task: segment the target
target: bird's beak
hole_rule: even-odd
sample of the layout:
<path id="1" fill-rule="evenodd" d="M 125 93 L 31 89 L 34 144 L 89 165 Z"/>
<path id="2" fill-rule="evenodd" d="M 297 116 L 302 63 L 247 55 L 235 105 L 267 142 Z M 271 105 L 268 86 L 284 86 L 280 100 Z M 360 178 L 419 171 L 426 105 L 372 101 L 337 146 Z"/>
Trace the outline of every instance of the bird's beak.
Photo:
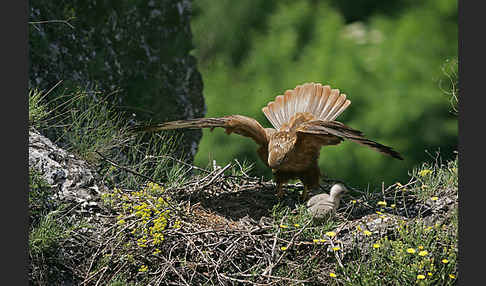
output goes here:
<path id="1" fill-rule="evenodd" d="M 277 156 L 279 155 L 275 152 L 270 152 L 268 158 L 268 163 L 269 167 L 273 169 L 277 168 L 283 163 L 285 156 Z"/>

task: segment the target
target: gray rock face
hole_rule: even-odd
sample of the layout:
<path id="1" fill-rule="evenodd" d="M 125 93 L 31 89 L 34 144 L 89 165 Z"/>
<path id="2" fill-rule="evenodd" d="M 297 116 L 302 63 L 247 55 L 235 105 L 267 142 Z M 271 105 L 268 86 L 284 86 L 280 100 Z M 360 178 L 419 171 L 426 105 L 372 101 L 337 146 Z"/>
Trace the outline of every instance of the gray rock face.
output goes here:
<path id="1" fill-rule="evenodd" d="M 100 190 L 104 186 L 99 186 L 96 182 L 96 174 L 89 167 L 86 162 L 75 158 L 75 156 L 56 146 L 51 141 L 34 130 L 29 130 L 29 168 L 34 169 L 41 174 L 51 186 L 51 190 L 62 201 L 80 203 L 82 208 L 96 206 L 99 198 Z"/>
<path id="2" fill-rule="evenodd" d="M 117 91 L 113 97 L 117 104 L 141 121 L 161 122 L 171 120 L 204 117 L 206 110 L 202 94 L 203 84 L 195 58 L 188 53 L 193 49 L 190 25 L 191 12 L 191 2 L 187 0 L 133 1 L 101 1 L 89 0 L 55 1 L 40 0 L 30 2 L 29 29 L 29 87 L 48 90 L 62 79 L 62 83 L 56 90 L 78 86 L 92 90 L 96 89 L 106 94 Z M 189 130 L 179 141 L 178 148 L 192 160 L 202 134 L 201 130 Z"/>

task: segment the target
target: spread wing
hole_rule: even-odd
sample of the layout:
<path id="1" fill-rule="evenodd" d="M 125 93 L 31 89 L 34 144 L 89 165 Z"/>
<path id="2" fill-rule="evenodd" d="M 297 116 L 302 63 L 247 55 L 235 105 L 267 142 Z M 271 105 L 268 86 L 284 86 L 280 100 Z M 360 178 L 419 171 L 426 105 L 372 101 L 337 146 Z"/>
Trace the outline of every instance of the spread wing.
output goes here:
<path id="1" fill-rule="evenodd" d="M 232 115 L 218 118 L 203 118 L 183 120 L 174 121 L 158 124 L 146 126 L 140 125 L 131 128 L 130 130 L 134 132 L 139 132 L 143 131 L 148 132 L 157 132 L 155 131 L 185 128 L 195 129 L 202 128 L 211 128 L 211 130 L 218 126 L 224 128 L 227 134 L 235 133 L 253 139 L 258 144 L 262 146 L 267 146 L 269 140 L 270 134 L 274 132 L 274 129 L 270 128 L 264 129 L 259 123 L 259 122 L 252 118 L 240 115 Z"/>
<path id="2" fill-rule="evenodd" d="M 310 142 L 310 144 L 314 144 L 322 146 L 327 145 L 335 145 L 346 139 L 371 148 L 381 153 L 388 155 L 397 159 L 403 160 L 402 156 L 391 148 L 374 141 L 368 139 L 364 137 L 362 132 L 351 128 L 337 121 L 312 120 L 300 124 L 296 130 L 299 137 L 302 137 L 302 139 Z"/>

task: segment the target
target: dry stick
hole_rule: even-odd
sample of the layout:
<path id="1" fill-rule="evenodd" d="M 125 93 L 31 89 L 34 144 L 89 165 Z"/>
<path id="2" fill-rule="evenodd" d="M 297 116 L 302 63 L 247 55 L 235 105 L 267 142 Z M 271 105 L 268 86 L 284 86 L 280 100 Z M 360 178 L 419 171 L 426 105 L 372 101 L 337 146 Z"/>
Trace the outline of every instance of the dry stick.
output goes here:
<path id="1" fill-rule="evenodd" d="M 271 271 L 273 267 L 272 261 L 275 255 L 275 250 L 278 234 L 279 236 L 280 230 L 280 226 L 279 226 L 277 231 L 273 236 L 273 242 L 271 255 L 268 262 L 269 262 L 269 265 L 262 274 L 263 275 L 267 274 L 267 272 L 271 274 Z M 281 220 L 280 223 L 281 226 L 283 223 L 283 221 L 286 217 L 286 215 L 284 215 Z"/>
<path id="2" fill-rule="evenodd" d="M 300 283 L 307 283 L 309 280 L 310 279 L 302 280 L 285 277 L 276 276 L 272 275 L 262 275 L 269 278 L 272 278 L 277 279 L 290 281 Z M 250 277 L 254 277 L 258 275 L 259 274 L 241 274 L 241 276 Z"/>
<path id="3" fill-rule="evenodd" d="M 98 254 L 98 253 L 100 250 L 104 245 L 100 245 L 97 249 L 94 255 L 93 256 L 87 271 L 86 270 L 86 275 L 85 280 L 88 279 L 88 275 L 90 272 L 93 265 L 94 261 L 96 258 Z"/>
<path id="4" fill-rule="evenodd" d="M 230 167 L 231 167 L 231 165 L 230 163 L 225 166 L 225 167 L 221 169 L 206 183 L 202 186 L 201 185 L 201 189 L 203 189 L 209 186 L 213 183 L 215 179 L 221 176 L 224 172 L 225 171 Z"/>
<path id="5" fill-rule="evenodd" d="M 241 172 L 245 178 L 250 179 L 252 178 L 246 174 L 243 170 L 243 167 L 242 166 L 237 159 L 234 159 L 234 160 L 237 164 L 239 167 L 241 171 Z"/>
<path id="6" fill-rule="evenodd" d="M 110 280 L 115 277 L 116 277 L 116 276 L 123 268 L 128 262 L 129 261 L 124 261 L 123 263 L 118 269 L 111 277 Z"/>
<path id="7" fill-rule="evenodd" d="M 265 286 L 269 284 L 262 284 L 250 281 L 251 280 L 240 279 L 227 276 L 223 274 L 221 274 L 221 276 L 228 280 L 234 281 L 242 283 L 247 283 L 253 285 Z"/>
<path id="8" fill-rule="evenodd" d="M 96 276 L 99 272 L 104 271 L 105 271 L 105 269 L 109 266 L 105 266 L 94 273 L 86 279 L 83 281 L 82 281 L 80 285 L 86 284 L 87 283 Z"/>
<path id="9" fill-rule="evenodd" d="M 63 23 L 67 25 L 71 28 L 73 29 L 76 28 L 67 21 L 74 19 L 74 17 L 70 17 L 69 19 L 65 20 L 50 20 L 42 21 L 28 22 L 28 24 L 36 25 L 37 24 L 55 23 Z"/>
<path id="10" fill-rule="evenodd" d="M 95 285 L 95 286 L 99 285 L 100 282 L 103 276 L 108 269 L 110 267 L 106 266 L 105 265 L 104 269 L 101 274 Z"/>
<path id="11" fill-rule="evenodd" d="M 194 165 L 189 164 L 183 161 L 168 155 L 164 155 L 156 156 L 150 155 L 146 157 L 149 158 L 153 158 L 164 157 L 170 159 L 188 167 L 192 169 L 194 169 L 205 172 L 206 173 L 210 173 L 212 172 L 205 169 L 198 167 Z"/>
<path id="12" fill-rule="evenodd" d="M 333 250 L 334 254 L 335 257 L 339 265 L 342 269 L 344 274 L 345 274 L 347 280 L 350 282 L 350 278 L 348 276 L 345 271 L 345 269 L 339 256 L 337 252 Z M 332 248 L 334 248 L 334 244 L 331 238 L 330 241 L 329 239 Z"/>
<path id="13" fill-rule="evenodd" d="M 157 256 L 160 257 L 161 257 L 170 267 L 179 277 L 185 284 L 185 285 L 189 286 L 189 285 L 182 275 L 178 272 L 172 264 L 172 263 L 168 261 L 165 257 L 161 256 Z"/>
<path id="14" fill-rule="evenodd" d="M 287 247 L 287 249 L 292 246 L 293 242 L 297 236 L 301 234 L 312 221 L 312 219 L 309 219 L 307 223 L 297 232 L 293 235 L 291 239 L 288 243 L 286 247 Z M 274 266 L 279 264 L 282 259 L 286 254 L 286 252 L 284 252 L 279 258 L 272 266 L 270 270 L 269 276 L 270 274 L 271 276 L 271 271 Z"/>

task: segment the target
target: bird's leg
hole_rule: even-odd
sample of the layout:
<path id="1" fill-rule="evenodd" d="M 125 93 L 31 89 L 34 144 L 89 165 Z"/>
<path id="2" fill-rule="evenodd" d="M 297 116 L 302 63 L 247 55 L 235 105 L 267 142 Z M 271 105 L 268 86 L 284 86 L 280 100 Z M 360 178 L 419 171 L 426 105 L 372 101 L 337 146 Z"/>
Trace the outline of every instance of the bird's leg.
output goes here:
<path id="1" fill-rule="evenodd" d="M 312 190 L 319 189 L 319 182 L 320 172 L 318 167 L 317 164 L 311 168 L 307 170 L 308 171 L 304 173 L 304 175 L 299 178 L 302 182 L 304 186 L 304 189 L 301 197 L 303 201 L 309 198 L 309 190 Z"/>
<path id="2" fill-rule="evenodd" d="M 303 201 L 304 201 L 308 200 L 309 196 L 308 191 L 308 186 L 304 185 L 304 189 L 302 195 L 302 197 L 301 197 Z"/>
<path id="3" fill-rule="evenodd" d="M 284 194 L 283 187 L 283 183 L 281 182 L 277 182 L 277 191 L 276 195 L 278 198 L 282 198 Z"/>

